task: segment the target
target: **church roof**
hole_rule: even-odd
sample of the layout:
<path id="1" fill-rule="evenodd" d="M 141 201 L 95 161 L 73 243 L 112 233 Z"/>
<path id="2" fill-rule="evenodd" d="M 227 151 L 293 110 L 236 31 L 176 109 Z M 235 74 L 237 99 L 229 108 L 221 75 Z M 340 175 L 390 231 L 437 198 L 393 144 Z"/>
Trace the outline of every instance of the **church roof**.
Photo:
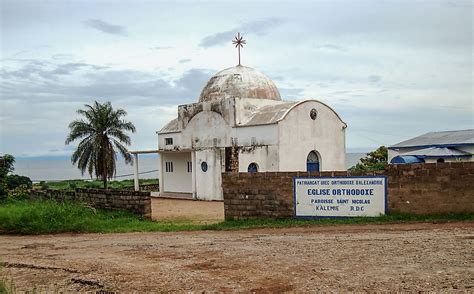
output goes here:
<path id="1" fill-rule="evenodd" d="M 286 103 L 266 106 L 259 108 L 254 112 L 250 116 L 248 120 L 239 126 L 249 126 L 254 125 L 271 124 L 275 123 L 282 119 L 285 115 L 294 105 L 299 102 L 288 102 Z"/>
<path id="2" fill-rule="evenodd" d="M 212 77 L 202 91 L 199 98 L 199 102 L 209 101 L 234 97 L 275 100 L 280 101 L 281 99 L 279 91 L 271 79 L 262 73 L 252 68 L 240 65 L 234 67 L 228 68 L 219 72 Z"/>
<path id="3" fill-rule="evenodd" d="M 172 120 L 162 128 L 159 132 L 160 133 L 168 133 L 179 132 L 178 122 L 178 118 L 176 118 Z"/>
<path id="4" fill-rule="evenodd" d="M 438 132 L 432 132 L 401 142 L 389 147 L 391 149 L 395 148 L 414 147 L 443 147 L 465 145 L 474 145 L 474 129 L 469 129 L 467 130 L 448 131 Z"/>

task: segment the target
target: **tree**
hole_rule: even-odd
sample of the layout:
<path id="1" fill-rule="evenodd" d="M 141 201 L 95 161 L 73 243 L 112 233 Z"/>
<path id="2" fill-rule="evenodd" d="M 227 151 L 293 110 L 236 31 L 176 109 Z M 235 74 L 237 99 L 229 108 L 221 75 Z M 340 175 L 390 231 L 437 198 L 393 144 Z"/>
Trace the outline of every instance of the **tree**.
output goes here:
<path id="1" fill-rule="evenodd" d="M 2 174 L 2 176 L 4 172 L 5 176 L 14 170 L 14 166 L 15 160 L 14 156 L 13 156 L 9 154 L 5 154 L 2 156 L 0 156 L 0 171 Z"/>
<path id="2" fill-rule="evenodd" d="M 354 166 L 349 169 L 351 171 L 360 171 L 379 170 L 383 170 L 386 163 L 387 163 L 388 157 L 388 151 L 387 147 L 383 146 L 380 146 L 379 148 L 374 151 L 370 152 L 366 154 L 366 157 L 360 159 L 361 163 L 358 163 Z"/>
<path id="3" fill-rule="evenodd" d="M 7 180 L 8 174 L 14 170 L 14 165 L 15 159 L 12 155 L 8 154 L 3 154 L 5 155 L 0 156 L 0 201 L 1 201 L 5 200 L 8 194 Z"/>
<path id="4" fill-rule="evenodd" d="M 80 109 L 76 112 L 84 117 L 73 121 L 69 125 L 70 132 L 65 142 L 66 145 L 76 140 L 81 139 L 81 140 L 71 158 L 72 163 L 77 165 L 83 175 L 87 169 L 91 178 L 94 172 L 97 178 L 101 178 L 105 189 L 107 188 L 107 180 L 112 178 L 115 174 L 116 170 L 117 149 L 127 164 L 132 162 L 132 158 L 126 147 L 131 144 L 131 139 L 125 132 L 135 132 L 135 126 L 130 122 L 123 119 L 127 114 L 125 110 L 121 109 L 114 110 L 110 102 L 100 103 L 95 101 L 93 105 L 85 105 L 85 109 Z"/>

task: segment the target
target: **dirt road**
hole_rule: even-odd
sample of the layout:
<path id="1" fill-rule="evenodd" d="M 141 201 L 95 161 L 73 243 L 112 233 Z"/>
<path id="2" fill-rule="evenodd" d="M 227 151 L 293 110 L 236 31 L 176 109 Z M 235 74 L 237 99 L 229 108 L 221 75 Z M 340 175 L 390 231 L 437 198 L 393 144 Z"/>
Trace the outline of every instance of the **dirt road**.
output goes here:
<path id="1" fill-rule="evenodd" d="M 189 291 L 248 292 L 314 292 L 320 290 L 368 291 L 372 292 L 377 290 L 474 291 L 473 253 L 474 223 L 467 223 L 319 226 L 304 228 L 252 230 L 231 232 L 199 232 L 56 235 L 42 236 L 0 236 L 0 257 L 4 265 L 1 273 L 14 280 L 18 290 L 30 290 L 35 286 L 37 290 L 58 289 L 74 291 L 101 290 L 128 292 L 185 292 Z"/>
<path id="2" fill-rule="evenodd" d="M 152 214 L 154 220 L 178 220 L 176 221 L 184 220 L 199 224 L 209 224 L 221 222 L 224 220 L 224 205 L 223 201 L 198 201 L 178 199 L 156 198 L 152 198 Z"/>

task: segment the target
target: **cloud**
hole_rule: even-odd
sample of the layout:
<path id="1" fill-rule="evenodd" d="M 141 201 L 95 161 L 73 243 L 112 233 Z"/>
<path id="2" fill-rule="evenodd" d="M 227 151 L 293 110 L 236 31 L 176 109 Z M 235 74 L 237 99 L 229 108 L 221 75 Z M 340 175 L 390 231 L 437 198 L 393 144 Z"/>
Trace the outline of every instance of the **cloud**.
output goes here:
<path id="1" fill-rule="evenodd" d="M 298 88 L 278 88 L 279 91 L 282 99 L 285 100 L 297 100 L 302 99 L 302 96 L 304 92 L 304 89 Z"/>
<path id="2" fill-rule="evenodd" d="M 187 63 L 191 61 L 191 59 L 181 59 L 177 62 L 182 63 Z"/>
<path id="3" fill-rule="evenodd" d="M 127 36 L 128 34 L 126 28 L 123 26 L 111 24 L 99 19 L 90 19 L 83 22 L 86 26 L 100 31 L 105 33 L 114 35 Z"/>
<path id="4" fill-rule="evenodd" d="M 108 67 L 94 65 L 86 63 L 75 62 L 58 64 L 43 60 L 27 59 L 10 59 L 9 61 L 17 64 L 21 64 L 17 69 L 8 69 L 8 67 L 4 67 L 0 72 L 0 76 L 6 81 L 14 79 L 19 80 L 34 80 L 38 82 L 38 78 L 45 80 L 56 80 L 56 76 L 61 75 L 70 75 L 75 72 L 82 69 L 87 69 L 100 70 L 105 69 Z"/>
<path id="5" fill-rule="evenodd" d="M 70 150 L 64 150 L 64 139 L 67 133 L 67 125 L 75 116 L 75 110 L 96 100 L 103 102 L 110 100 L 115 107 L 127 110 L 130 119 L 137 125 L 138 133 L 133 135 L 134 148 L 151 149 L 155 141 L 155 131 L 177 115 L 177 105 L 197 102 L 201 90 L 214 71 L 206 69 L 193 68 L 174 79 L 165 79 L 159 72 L 112 68 L 104 68 L 98 65 L 76 62 L 56 64 L 48 61 L 29 60 L 21 62 L 10 62 L 8 68 L 2 69 L 2 83 L 0 83 L 0 118 L 2 142 L 0 152 L 7 152 L 22 156 L 70 154 Z M 32 149 L 29 141 L 44 142 Z"/>
<path id="6" fill-rule="evenodd" d="M 95 99 L 102 99 L 140 105 L 153 105 L 157 103 L 169 105 L 174 105 L 182 103 L 191 103 L 196 101 L 200 92 L 212 74 L 211 70 L 194 68 L 187 71 L 175 80 L 165 80 L 156 72 L 112 68 L 86 63 L 76 62 L 55 64 L 51 62 L 38 60 L 28 60 L 18 63 L 9 64 L 17 68 L 3 68 L 0 72 L 2 79 L 0 90 L 2 94 L 2 99 L 21 101 L 30 100 L 34 102 L 51 103 L 65 101 L 85 102 Z"/>
<path id="7" fill-rule="evenodd" d="M 59 54 L 55 54 L 51 56 L 52 59 L 57 60 L 65 60 L 70 59 L 74 56 L 71 54 L 65 54 L 57 53 Z"/>
<path id="8" fill-rule="evenodd" d="M 368 77 L 368 81 L 372 83 L 376 83 L 380 81 L 381 81 L 382 77 L 379 75 L 369 75 Z"/>
<path id="9" fill-rule="evenodd" d="M 207 36 L 200 41 L 200 46 L 206 48 L 219 45 L 224 44 L 232 40 L 236 33 L 240 32 L 243 34 L 254 34 L 260 36 L 266 35 L 270 29 L 283 23 L 285 21 L 280 18 L 269 18 L 266 19 L 245 23 L 243 25 L 239 26 L 227 31 L 222 32 Z"/>
<path id="10" fill-rule="evenodd" d="M 325 44 L 317 46 L 316 45 L 316 49 L 323 51 L 346 51 L 346 49 L 341 46 L 333 44 Z"/>
<path id="11" fill-rule="evenodd" d="M 54 70 L 48 72 L 53 75 L 68 75 L 74 72 L 83 68 L 88 68 L 96 70 L 100 70 L 108 67 L 94 65 L 85 63 L 64 63 L 66 64 L 61 64 L 57 66 Z"/>
<path id="12" fill-rule="evenodd" d="M 171 49 L 174 47 L 168 46 L 153 46 L 155 47 L 150 47 L 151 50 L 166 50 Z"/>

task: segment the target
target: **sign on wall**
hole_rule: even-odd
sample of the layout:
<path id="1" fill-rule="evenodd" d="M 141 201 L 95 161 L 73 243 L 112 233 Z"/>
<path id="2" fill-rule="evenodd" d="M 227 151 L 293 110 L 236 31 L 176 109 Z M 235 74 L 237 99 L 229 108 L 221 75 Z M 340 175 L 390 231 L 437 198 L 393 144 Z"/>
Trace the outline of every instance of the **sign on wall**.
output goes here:
<path id="1" fill-rule="evenodd" d="M 326 177 L 294 178 L 294 191 L 295 217 L 335 217 L 378 216 L 385 213 L 387 195 L 386 190 L 387 180 L 385 176 L 369 176 L 357 177 Z"/>

